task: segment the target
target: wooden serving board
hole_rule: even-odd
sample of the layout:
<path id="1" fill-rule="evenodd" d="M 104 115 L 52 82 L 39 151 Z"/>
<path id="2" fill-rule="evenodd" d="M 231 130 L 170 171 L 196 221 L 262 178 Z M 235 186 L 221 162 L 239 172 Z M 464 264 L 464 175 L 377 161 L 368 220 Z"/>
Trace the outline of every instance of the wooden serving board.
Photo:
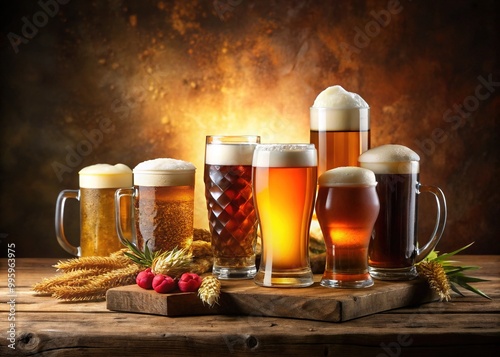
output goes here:
<path id="1" fill-rule="evenodd" d="M 334 322 L 340 322 L 388 310 L 431 301 L 436 299 L 426 282 L 420 279 L 404 282 L 389 282 L 376 280 L 373 287 L 361 289 L 340 289 L 326 288 L 319 285 L 321 275 L 315 275 L 315 284 L 306 288 L 266 288 L 255 285 L 252 280 L 222 281 L 222 288 L 219 304 L 212 307 L 203 304 L 196 293 L 183 293 L 159 294 L 152 290 L 145 290 L 135 285 L 124 286 L 107 290 L 106 303 L 109 310 L 169 316 L 187 316 L 216 314 L 282 317 Z"/>

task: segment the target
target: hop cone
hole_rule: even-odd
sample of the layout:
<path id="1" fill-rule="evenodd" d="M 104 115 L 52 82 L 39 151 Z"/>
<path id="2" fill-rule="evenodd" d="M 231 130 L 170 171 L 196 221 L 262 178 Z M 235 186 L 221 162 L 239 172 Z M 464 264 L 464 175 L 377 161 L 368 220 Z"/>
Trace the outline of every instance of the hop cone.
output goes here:
<path id="1" fill-rule="evenodd" d="M 186 249 L 180 249 L 174 248 L 173 250 L 165 252 L 157 256 L 152 262 L 151 269 L 154 274 L 163 274 L 168 275 L 172 277 L 176 277 L 180 275 L 185 272 L 189 271 L 192 260 L 192 254 Z"/>
<path id="2" fill-rule="evenodd" d="M 220 281 L 214 276 L 207 276 L 204 277 L 200 286 L 198 290 L 198 295 L 203 303 L 207 303 L 211 308 L 216 302 L 217 304 L 220 295 L 221 285 Z"/>
<path id="3" fill-rule="evenodd" d="M 439 296 L 441 301 L 449 301 L 451 298 L 450 294 L 451 290 L 447 275 L 443 267 L 440 263 L 433 261 L 424 261 L 417 265 L 418 272 L 426 278 L 428 282 L 430 287 L 437 292 Z"/>

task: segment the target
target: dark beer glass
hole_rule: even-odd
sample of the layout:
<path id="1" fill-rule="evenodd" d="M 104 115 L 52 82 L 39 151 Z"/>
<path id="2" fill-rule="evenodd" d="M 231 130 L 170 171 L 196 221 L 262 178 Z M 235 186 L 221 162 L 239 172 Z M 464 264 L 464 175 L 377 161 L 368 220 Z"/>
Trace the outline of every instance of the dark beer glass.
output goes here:
<path id="1" fill-rule="evenodd" d="M 368 248 L 374 224 L 379 211 L 379 202 L 375 188 L 377 184 L 373 172 L 359 167 L 340 167 L 326 172 L 318 179 L 319 187 L 316 205 L 316 213 L 323 233 L 326 249 L 326 266 L 320 285 L 327 287 L 350 288 L 360 288 L 372 286 L 373 281 L 368 271 Z"/>
<path id="2" fill-rule="evenodd" d="M 385 145 L 369 150 L 360 156 L 359 160 L 361 167 L 374 171 L 378 183 L 377 192 L 380 203 L 380 211 L 369 246 L 368 257 L 369 270 L 372 277 L 384 280 L 408 280 L 417 277 L 415 265 L 427 256 L 438 243 L 443 233 L 446 222 L 447 210 L 445 197 L 443 193 L 438 187 L 423 185 L 419 182 L 419 155 L 408 148 L 400 145 Z M 418 197 L 421 192 L 429 192 L 435 196 L 437 208 L 437 217 L 434 229 L 428 242 L 419 249 L 418 244 Z"/>
<path id="3" fill-rule="evenodd" d="M 256 144 L 260 142 L 260 136 L 207 136 L 206 141 L 204 180 L 209 223 L 212 238 L 211 242 L 214 256 L 213 274 L 220 279 L 249 279 L 254 277 L 256 273 L 255 256 L 255 248 L 257 236 L 257 220 L 253 202 L 252 185 L 252 158 Z"/>

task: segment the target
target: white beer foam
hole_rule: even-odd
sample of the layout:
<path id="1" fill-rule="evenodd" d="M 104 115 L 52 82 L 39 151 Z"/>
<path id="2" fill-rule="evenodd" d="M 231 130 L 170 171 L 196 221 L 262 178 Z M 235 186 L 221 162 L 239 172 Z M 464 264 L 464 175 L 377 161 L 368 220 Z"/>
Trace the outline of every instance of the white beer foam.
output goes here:
<path id="1" fill-rule="evenodd" d="M 115 165 L 105 164 L 96 164 L 84 168 L 79 171 L 79 186 L 85 188 L 117 188 L 132 187 L 132 170 L 126 165 L 120 163 Z"/>
<path id="2" fill-rule="evenodd" d="M 191 163 L 186 161 L 169 158 L 159 158 L 139 163 L 133 170 L 134 178 L 134 185 L 141 186 L 150 186 L 154 187 L 159 186 L 194 186 L 196 167 Z"/>
<path id="3" fill-rule="evenodd" d="M 109 165 L 111 164 L 96 164 L 84 168 L 79 171 L 79 177 L 80 187 L 89 188 L 111 188 L 130 187 L 132 184 L 132 170 L 127 166 L 123 164 Z"/>
<path id="4" fill-rule="evenodd" d="M 342 86 L 338 85 L 334 85 L 327 88 L 320 93 L 317 97 L 314 102 L 313 107 L 318 108 L 333 108 L 337 109 L 358 108 L 369 108 L 369 106 L 365 100 L 358 94 L 351 92 L 346 91 Z"/>
<path id="5" fill-rule="evenodd" d="M 206 147 L 205 163 L 211 165 L 252 165 L 253 154 L 256 144 L 247 143 L 243 144 L 208 144 Z"/>
<path id="6" fill-rule="evenodd" d="M 259 144 L 256 148 L 253 157 L 252 165 L 255 167 L 313 167 L 317 166 L 317 157 L 316 150 L 313 144 Z"/>
<path id="7" fill-rule="evenodd" d="M 310 109 L 310 128 L 314 131 L 367 131 L 370 129 L 369 118 L 369 105 L 362 97 L 355 93 L 347 91 L 339 85 L 335 85 L 327 88 L 319 94 L 315 100 L 313 105 Z"/>
<path id="8" fill-rule="evenodd" d="M 391 144 L 387 144 L 369 150 L 360 155 L 358 159 L 359 162 L 362 167 L 369 169 L 378 174 L 402 174 L 419 173 L 419 162 L 420 158 L 418 154 L 409 148 L 402 145 Z"/>
<path id="9" fill-rule="evenodd" d="M 336 186 L 344 187 L 349 186 L 353 187 L 362 186 L 376 186 L 377 184 L 375 174 L 370 170 L 358 167 L 350 166 L 345 167 L 340 167 L 333 169 L 329 170 L 324 173 L 319 177 L 318 182 L 319 186 L 330 187 L 338 187 Z"/>

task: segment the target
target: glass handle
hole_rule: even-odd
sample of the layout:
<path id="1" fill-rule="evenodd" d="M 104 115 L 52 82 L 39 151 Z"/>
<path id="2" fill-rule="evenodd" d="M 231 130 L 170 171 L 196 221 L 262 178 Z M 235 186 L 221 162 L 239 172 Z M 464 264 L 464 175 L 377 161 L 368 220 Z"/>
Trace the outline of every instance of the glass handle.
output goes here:
<path id="1" fill-rule="evenodd" d="M 433 186 L 422 185 L 418 184 L 417 190 L 417 194 L 427 192 L 433 194 L 436 200 L 437 209 L 436 216 L 436 221 L 435 226 L 430 239 L 421 249 L 417 249 L 416 263 L 421 261 L 435 248 L 439 241 L 444 231 L 446 223 L 447 215 L 447 208 L 445 196 L 441 189 L 437 187 Z"/>
<path id="2" fill-rule="evenodd" d="M 64 230 L 64 211 L 66 199 L 70 198 L 80 200 L 80 190 L 62 190 L 58 196 L 56 204 L 55 219 L 55 226 L 56 236 L 59 243 L 62 248 L 69 253 L 75 256 L 81 257 L 81 246 L 76 247 L 69 243 L 66 237 Z"/>
<path id="3" fill-rule="evenodd" d="M 121 197 L 129 197 L 132 201 L 134 194 L 134 188 L 121 188 L 116 190 L 115 195 L 115 219 L 117 234 L 120 242 L 126 246 L 128 242 L 136 245 L 134 242 L 130 242 L 126 239 L 122 228 L 121 215 Z M 134 235 L 134 221 L 132 218 L 132 228 L 131 226 L 132 237 L 136 236 Z"/>

